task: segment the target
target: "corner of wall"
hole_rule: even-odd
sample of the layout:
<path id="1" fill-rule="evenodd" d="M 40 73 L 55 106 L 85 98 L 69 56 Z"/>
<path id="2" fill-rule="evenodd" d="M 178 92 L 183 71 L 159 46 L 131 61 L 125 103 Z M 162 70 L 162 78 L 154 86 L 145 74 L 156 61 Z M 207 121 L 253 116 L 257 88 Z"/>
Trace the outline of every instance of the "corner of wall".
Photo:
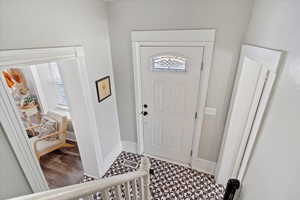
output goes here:
<path id="1" fill-rule="evenodd" d="M 102 172 L 101 177 L 103 176 L 113 163 L 117 158 L 122 151 L 122 145 L 120 141 L 118 144 L 113 147 L 111 152 L 104 158 L 104 162 L 102 166 Z"/>
<path id="2" fill-rule="evenodd" d="M 137 153 L 137 143 L 130 141 L 122 141 L 122 150 L 128 152 L 133 153 Z"/>

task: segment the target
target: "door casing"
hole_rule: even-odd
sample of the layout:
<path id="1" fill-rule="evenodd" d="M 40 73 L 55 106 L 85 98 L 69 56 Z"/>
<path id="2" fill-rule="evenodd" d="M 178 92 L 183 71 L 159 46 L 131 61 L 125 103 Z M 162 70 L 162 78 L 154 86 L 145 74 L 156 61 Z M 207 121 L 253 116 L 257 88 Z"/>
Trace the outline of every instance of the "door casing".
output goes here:
<path id="1" fill-rule="evenodd" d="M 84 90 L 83 99 L 83 105 L 86 107 L 90 121 L 90 125 L 92 132 L 92 140 L 96 150 L 98 168 L 97 170 L 100 175 L 105 173 L 101 167 L 103 162 L 103 158 L 101 150 L 102 149 L 97 136 L 98 131 L 91 98 L 90 89 L 86 68 L 84 50 L 82 46 L 75 46 L 73 47 L 64 47 L 50 48 L 36 49 L 14 50 L 0 51 L 0 69 L 4 69 L 8 66 L 25 66 L 51 62 L 73 60 L 77 63 L 76 67 L 80 75 L 80 84 L 84 87 L 88 89 Z M 0 81 L 0 98 L 1 102 L 0 107 L 0 121 L 21 166 L 27 179 L 29 184 L 34 192 L 41 192 L 49 189 L 48 185 L 38 162 L 31 148 L 31 146 L 25 134 L 18 134 L 20 133 L 24 133 L 25 131 L 19 116 L 11 104 L 13 103 L 9 96 L 9 95 L 3 81 Z"/>
<path id="2" fill-rule="evenodd" d="M 203 63 L 203 67 L 201 75 L 201 79 L 199 85 L 199 93 L 197 109 L 196 111 L 198 115 L 195 121 L 194 134 L 192 148 L 191 165 L 194 169 L 198 159 L 198 155 L 201 133 L 203 122 L 208 88 L 210 71 L 212 63 L 213 52 L 215 39 L 215 29 L 209 29 L 207 30 L 181 30 L 159 31 L 133 31 L 131 35 L 132 43 L 133 61 L 135 96 L 136 111 L 137 137 L 137 152 L 141 154 L 144 153 L 143 134 L 143 118 L 141 114 L 142 110 L 142 94 L 141 87 L 142 83 L 141 78 L 141 71 L 140 48 L 144 46 L 151 47 L 163 46 L 166 47 L 170 46 L 199 47 L 204 47 Z"/>

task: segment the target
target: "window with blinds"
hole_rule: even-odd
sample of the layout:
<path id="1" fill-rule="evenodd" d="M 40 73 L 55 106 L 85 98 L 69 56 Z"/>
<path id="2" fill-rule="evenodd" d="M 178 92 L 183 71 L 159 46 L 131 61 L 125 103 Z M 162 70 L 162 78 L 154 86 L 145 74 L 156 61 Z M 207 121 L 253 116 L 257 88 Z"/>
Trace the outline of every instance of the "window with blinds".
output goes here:
<path id="1" fill-rule="evenodd" d="M 50 70 L 52 74 L 54 81 L 56 92 L 56 103 L 57 107 L 64 108 L 68 108 L 67 96 L 66 98 L 66 96 L 64 83 L 61 77 L 59 69 L 57 63 L 50 63 L 49 66 L 50 66 Z"/>

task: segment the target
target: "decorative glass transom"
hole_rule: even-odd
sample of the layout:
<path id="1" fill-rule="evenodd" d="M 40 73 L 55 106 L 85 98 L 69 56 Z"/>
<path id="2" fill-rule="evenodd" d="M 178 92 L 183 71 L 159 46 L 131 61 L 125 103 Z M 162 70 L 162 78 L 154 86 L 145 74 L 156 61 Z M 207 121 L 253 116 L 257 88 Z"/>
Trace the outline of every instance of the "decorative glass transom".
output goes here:
<path id="1" fill-rule="evenodd" d="M 161 56 L 156 56 L 152 58 L 152 67 L 153 71 L 168 71 L 185 72 L 186 70 L 186 58 L 178 56 L 170 55 L 159 55 Z"/>

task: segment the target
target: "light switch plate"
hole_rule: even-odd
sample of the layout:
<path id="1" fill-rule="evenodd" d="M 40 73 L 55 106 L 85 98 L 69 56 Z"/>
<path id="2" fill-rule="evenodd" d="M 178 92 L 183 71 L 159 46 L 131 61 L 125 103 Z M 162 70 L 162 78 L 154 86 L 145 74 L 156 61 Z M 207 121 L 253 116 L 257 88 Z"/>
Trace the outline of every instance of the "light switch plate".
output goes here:
<path id="1" fill-rule="evenodd" d="M 205 107 L 205 114 L 208 115 L 216 115 L 217 113 L 217 109 L 212 107 Z"/>

